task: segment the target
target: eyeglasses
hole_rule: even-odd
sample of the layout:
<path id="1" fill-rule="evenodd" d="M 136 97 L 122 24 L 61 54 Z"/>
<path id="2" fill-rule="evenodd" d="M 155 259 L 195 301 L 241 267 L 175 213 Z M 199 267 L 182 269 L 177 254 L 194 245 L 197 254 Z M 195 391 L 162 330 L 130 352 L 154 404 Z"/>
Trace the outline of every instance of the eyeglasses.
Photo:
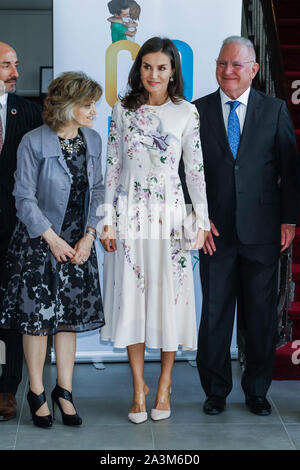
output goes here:
<path id="1" fill-rule="evenodd" d="M 239 62 L 235 61 L 230 63 L 226 61 L 221 61 L 223 60 L 216 59 L 216 63 L 217 67 L 222 68 L 227 68 L 228 64 L 229 66 L 230 64 L 233 69 L 238 70 L 242 69 L 245 65 L 246 64 L 251 63 L 255 63 L 255 61 L 254 60 L 242 62 Z"/>

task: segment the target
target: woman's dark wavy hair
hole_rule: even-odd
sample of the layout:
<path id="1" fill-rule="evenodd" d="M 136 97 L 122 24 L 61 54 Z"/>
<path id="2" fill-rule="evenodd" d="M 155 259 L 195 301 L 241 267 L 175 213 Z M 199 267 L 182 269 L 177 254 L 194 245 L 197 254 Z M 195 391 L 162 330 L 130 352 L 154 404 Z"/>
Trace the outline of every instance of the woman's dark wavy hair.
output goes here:
<path id="1" fill-rule="evenodd" d="M 129 8 L 130 4 L 130 0 L 112 0 L 108 3 L 108 7 L 109 11 L 113 16 L 115 14 L 120 15 L 122 10 Z"/>
<path id="2" fill-rule="evenodd" d="M 140 71 L 142 63 L 142 57 L 149 53 L 162 52 L 170 58 L 171 64 L 174 71 L 173 75 L 174 81 L 169 81 L 167 91 L 169 96 L 173 103 L 180 103 L 184 98 L 184 85 L 181 68 L 181 62 L 178 50 L 171 40 L 167 38 L 153 37 L 145 42 L 140 49 L 129 74 L 128 81 L 128 88 L 129 90 L 124 97 L 120 97 L 123 107 L 127 109 L 138 109 L 139 107 L 147 102 L 149 93 L 146 91 L 141 82 L 141 75 Z"/>

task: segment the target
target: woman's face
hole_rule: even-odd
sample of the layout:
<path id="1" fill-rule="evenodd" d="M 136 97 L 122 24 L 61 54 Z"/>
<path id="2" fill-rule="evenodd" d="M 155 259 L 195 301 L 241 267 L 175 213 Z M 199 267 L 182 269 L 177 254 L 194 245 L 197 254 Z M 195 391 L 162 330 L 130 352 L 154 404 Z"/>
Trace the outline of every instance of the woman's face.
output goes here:
<path id="1" fill-rule="evenodd" d="M 142 62 L 140 71 L 141 77 L 141 81 L 144 87 L 150 94 L 154 94 L 163 96 L 166 95 L 169 82 L 170 78 L 173 73 L 173 71 L 170 58 L 166 54 L 162 52 L 156 52 L 145 54 L 142 58 Z"/>
<path id="2" fill-rule="evenodd" d="M 74 114 L 73 122 L 80 127 L 92 127 L 94 119 L 94 117 L 96 114 L 96 110 L 95 101 L 93 101 L 89 104 L 85 105 L 78 105 L 73 108 L 73 116 Z"/>

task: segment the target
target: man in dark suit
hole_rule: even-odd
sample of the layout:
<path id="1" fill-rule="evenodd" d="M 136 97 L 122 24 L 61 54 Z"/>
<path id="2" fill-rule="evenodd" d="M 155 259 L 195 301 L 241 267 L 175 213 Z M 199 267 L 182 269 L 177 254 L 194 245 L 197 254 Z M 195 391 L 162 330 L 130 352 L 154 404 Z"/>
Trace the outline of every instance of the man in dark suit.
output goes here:
<path id="1" fill-rule="evenodd" d="M 241 297 L 246 334 L 246 366 L 242 379 L 242 386 L 249 410 L 259 415 L 268 415 L 272 411 L 266 395 L 271 383 L 277 336 L 277 279 L 279 253 L 287 248 L 294 238 L 299 208 L 295 180 L 296 158 L 296 146 L 293 128 L 286 106 L 283 101 L 254 90 L 251 86 L 252 81 L 259 69 L 252 43 L 245 38 L 232 37 L 225 40 L 217 60 L 216 75 L 220 88 L 216 92 L 195 101 L 200 117 L 200 128 L 204 162 L 211 232 L 200 254 L 200 271 L 203 294 L 202 313 L 198 344 L 197 364 L 201 382 L 207 396 L 203 409 L 208 414 L 217 414 L 225 410 L 226 398 L 232 388 L 232 375 L 230 357 L 230 348 L 238 288 L 241 289 Z"/>
<path id="2" fill-rule="evenodd" d="M 0 42 L 0 80 L 4 92 L 0 97 L 0 282 L 3 274 L 4 262 L 9 243 L 16 221 L 15 201 L 12 195 L 14 183 L 14 174 L 16 167 L 16 155 L 18 146 L 24 134 L 42 124 L 41 111 L 39 106 L 14 94 L 16 82 L 19 75 L 17 70 L 18 62 L 16 52 L 7 44 Z M 0 334 L 1 348 L 5 343 L 5 351 L 6 363 L 2 365 L 2 375 L 0 379 L 0 421 L 16 417 L 16 401 L 15 396 L 22 377 L 22 364 L 23 360 L 22 335 L 14 331 L 2 329 L 0 324 Z"/>

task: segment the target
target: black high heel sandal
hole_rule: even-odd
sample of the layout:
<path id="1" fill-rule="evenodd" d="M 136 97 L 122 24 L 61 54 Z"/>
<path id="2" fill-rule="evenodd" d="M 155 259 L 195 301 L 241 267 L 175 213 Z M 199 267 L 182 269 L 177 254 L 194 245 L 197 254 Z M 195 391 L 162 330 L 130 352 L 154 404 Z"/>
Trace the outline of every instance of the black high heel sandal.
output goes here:
<path id="1" fill-rule="evenodd" d="M 40 395 L 37 395 L 29 389 L 27 396 L 27 398 L 31 413 L 33 422 L 36 426 L 46 428 L 48 428 L 52 426 L 53 422 L 51 414 L 44 416 L 38 416 L 37 417 L 36 412 L 46 401 L 46 395 L 44 390 Z"/>
<path id="2" fill-rule="evenodd" d="M 55 405 L 59 408 L 62 416 L 62 420 L 64 425 L 75 426 L 82 424 L 82 420 L 76 411 L 76 413 L 71 415 L 64 412 L 60 403 L 59 398 L 61 398 L 71 402 L 75 409 L 72 397 L 72 393 L 56 384 L 56 385 L 51 394 L 53 411 L 53 419 L 55 419 Z"/>

